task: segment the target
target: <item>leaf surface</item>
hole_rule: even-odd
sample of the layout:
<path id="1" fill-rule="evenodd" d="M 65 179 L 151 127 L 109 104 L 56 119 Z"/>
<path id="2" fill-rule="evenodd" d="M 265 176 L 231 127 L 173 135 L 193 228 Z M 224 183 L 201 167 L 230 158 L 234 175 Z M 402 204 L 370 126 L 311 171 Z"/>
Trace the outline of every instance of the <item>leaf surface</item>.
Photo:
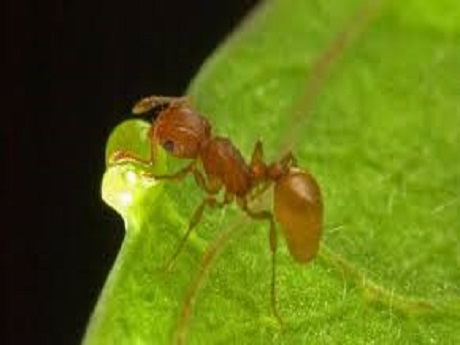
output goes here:
<path id="1" fill-rule="evenodd" d="M 427 1 L 389 2 L 379 10 L 379 14 L 347 48 L 342 57 L 334 60 L 308 112 L 293 120 L 296 106 L 303 96 L 316 59 L 363 5 L 355 0 L 339 1 L 272 0 L 265 3 L 205 64 L 189 88 L 189 93 L 197 109 L 210 119 L 215 133 L 229 137 L 249 160 L 256 139 L 263 140 L 267 161 L 276 159 L 286 136 L 293 128 L 299 134 L 293 149 L 301 166 L 312 172 L 322 187 L 325 206 L 325 234 L 320 258 L 307 266 L 297 265 L 290 256 L 281 237 L 278 255 L 278 295 L 280 310 L 286 324 L 282 329 L 270 313 L 270 256 L 267 224 L 246 220 L 215 262 L 193 305 L 187 331 L 189 344 L 454 344 L 460 342 L 460 155 L 460 3 L 456 1 Z M 174 337 L 185 296 L 200 268 L 201 257 L 214 237 L 236 222 L 242 214 L 235 206 L 207 213 L 178 259 L 173 273 L 165 273 L 162 266 L 172 254 L 187 226 L 189 220 L 204 195 L 191 178 L 179 183 L 153 183 L 142 178 L 137 168 L 128 165 L 108 169 L 103 180 L 103 198 L 123 216 L 127 227 L 125 240 L 88 327 L 84 344 L 168 344 Z M 140 122 L 127 122 L 114 131 L 107 148 L 107 156 L 119 149 L 127 149 L 148 157 L 147 126 Z M 165 160 L 162 156 L 154 169 L 165 172 Z M 168 160 L 168 171 L 174 171 L 179 163 Z"/>

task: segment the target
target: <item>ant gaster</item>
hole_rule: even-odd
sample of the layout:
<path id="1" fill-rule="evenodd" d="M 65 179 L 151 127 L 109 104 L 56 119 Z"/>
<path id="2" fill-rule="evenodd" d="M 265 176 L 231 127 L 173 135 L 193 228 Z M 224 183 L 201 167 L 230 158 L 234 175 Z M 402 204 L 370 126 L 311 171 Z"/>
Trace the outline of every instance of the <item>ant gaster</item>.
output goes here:
<path id="1" fill-rule="evenodd" d="M 221 208 L 235 200 L 241 209 L 250 217 L 257 220 L 266 220 L 269 224 L 269 242 L 272 258 L 271 300 L 274 314 L 280 320 L 277 310 L 275 285 L 277 238 L 275 227 L 275 220 L 279 223 L 291 255 L 298 262 L 307 264 L 318 252 L 323 222 L 323 209 L 320 189 L 314 178 L 307 172 L 298 168 L 293 154 L 289 152 L 279 160 L 267 165 L 263 159 L 263 149 L 260 141 L 256 142 L 250 163 L 246 163 L 238 149 L 233 145 L 229 139 L 213 135 L 208 120 L 196 112 L 185 97 L 173 97 L 151 96 L 139 101 L 133 108 L 133 113 L 138 115 L 155 112 L 150 133 L 151 149 L 151 160 L 145 160 L 125 151 L 117 151 L 112 158 L 112 164 L 131 162 L 151 167 L 154 162 L 157 150 L 160 146 L 171 155 L 178 158 L 192 160 L 184 168 L 173 174 L 156 176 L 146 172 L 144 176 L 156 179 L 180 180 L 189 174 L 193 174 L 197 185 L 205 191 L 207 195 L 197 209 L 192 217 L 186 232 L 168 263 L 170 268 L 185 244 L 191 232 L 199 222 L 206 207 Z M 249 203 L 274 183 L 274 212 L 252 210 Z M 224 189 L 223 200 L 218 200 L 215 196 Z"/>

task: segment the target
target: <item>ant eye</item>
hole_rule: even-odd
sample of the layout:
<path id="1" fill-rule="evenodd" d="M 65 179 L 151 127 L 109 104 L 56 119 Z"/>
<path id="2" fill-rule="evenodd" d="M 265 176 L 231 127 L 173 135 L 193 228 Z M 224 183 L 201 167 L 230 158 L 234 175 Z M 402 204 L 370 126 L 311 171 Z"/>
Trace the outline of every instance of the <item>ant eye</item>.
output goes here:
<path id="1" fill-rule="evenodd" d="M 166 140 L 162 145 L 165 150 L 171 153 L 172 152 L 174 151 L 174 142 L 170 140 Z"/>

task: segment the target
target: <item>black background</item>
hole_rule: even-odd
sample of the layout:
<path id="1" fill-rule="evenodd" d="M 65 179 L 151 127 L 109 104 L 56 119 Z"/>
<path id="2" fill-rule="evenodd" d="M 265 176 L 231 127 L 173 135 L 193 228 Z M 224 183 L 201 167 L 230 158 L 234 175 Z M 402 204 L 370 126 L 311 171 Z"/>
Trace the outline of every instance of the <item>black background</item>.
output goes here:
<path id="1" fill-rule="evenodd" d="M 3 83 L 7 88 L 2 129 L 3 182 L 4 218 L 1 243 L 3 283 L 2 308 L 6 330 L 5 344 L 76 344 L 80 342 L 87 321 L 122 240 L 123 228 L 121 221 L 100 199 L 100 183 L 104 168 L 104 146 L 111 129 L 125 118 L 133 102 L 147 93 L 180 95 L 205 58 L 255 4 L 256 0 L 199 0 L 191 1 L 169 0 L 135 1 L 53 1 L 4 5 L 3 24 L 6 35 L 3 56 L 6 60 Z"/>

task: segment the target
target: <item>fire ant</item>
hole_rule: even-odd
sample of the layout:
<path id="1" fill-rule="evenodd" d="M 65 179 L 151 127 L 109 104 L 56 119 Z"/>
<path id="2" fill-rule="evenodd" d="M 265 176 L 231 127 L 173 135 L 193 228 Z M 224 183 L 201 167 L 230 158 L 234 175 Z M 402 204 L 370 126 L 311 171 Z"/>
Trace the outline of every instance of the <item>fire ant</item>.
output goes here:
<path id="1" fill-rule="evenodd" d="M 276 270 L 277 233 L 275 227 L 275 220 L 279 223 L 290 253 L 297 262 L 306 263 L 313 259 L 318 251 L 323 227 L 323 207 L 320 189 L 314 178 L 307 172 L 298 168 L 294 155 L 290 152 L 281 157 L 281 159 L 270 164 L 264 163 L 262 143 L 257 141 L 249 164 L 245 162 L 240 152 L 229 139 L 213 135 L 209 121 L 194 110 L 186 97 L 149 96 L 136 103 L 132 111 L 136 115 L 152 113 L 154 117 L 150 133 L 151 149 L 151 156 L 149 160 L 143 159 L 125 151 L 117 151 L 112 158 L 112 164 L 130 162 L 150 167 L 154 164 L 156 153 L 160 146 L 172 156 L 192 161 L 174 174 L 156 176 L 145 171 L 144 176 L 148 178 L 174 180 L 179 181 L 192 173 L 198 186 L 205 191 L 207 195 L 192 216 L 187 230 L 167 265 L 171 266 L 183 248 L 190 234 L 202 218 L 205 207 L 222 208 L 235 200 L 240 208 L 252 219 L 267 221 L 269 225 L 269 244 L 272 255 L 271 300 L 274 315 L 281 322 L 277 309 L 275 284 Z M 253 210 L 249 203 L 254 200 L 274 184 L 274 212 Z M 217 200 L 217 194 L 223 190 L 223 200 Z"/>

